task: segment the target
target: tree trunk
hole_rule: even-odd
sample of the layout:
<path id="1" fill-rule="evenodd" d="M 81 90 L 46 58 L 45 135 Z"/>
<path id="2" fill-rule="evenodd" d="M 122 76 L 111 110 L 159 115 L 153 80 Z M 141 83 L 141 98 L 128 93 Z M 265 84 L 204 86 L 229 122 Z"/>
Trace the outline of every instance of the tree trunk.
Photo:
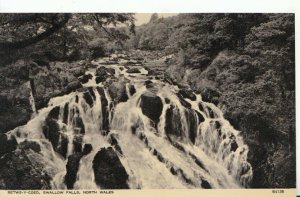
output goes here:
<path id="1" fill-rule="evenodd" d="M 63 20 L 56 24 L 53 24 L 53 26 L 42 33 L 34 37 L 29 38 L 21 41 L 12 42 L 8 42 L 0 43 L 0 51 L 2 51 L 4 53 L 10 52 L 11 50 L 15 50 L 24 48 L 31 45 L 41 41 L 52 35 L 52 34 L 56 32 L 64 26 L 68 21 L 71 15 L 69 14 L 65 14 Z"/>

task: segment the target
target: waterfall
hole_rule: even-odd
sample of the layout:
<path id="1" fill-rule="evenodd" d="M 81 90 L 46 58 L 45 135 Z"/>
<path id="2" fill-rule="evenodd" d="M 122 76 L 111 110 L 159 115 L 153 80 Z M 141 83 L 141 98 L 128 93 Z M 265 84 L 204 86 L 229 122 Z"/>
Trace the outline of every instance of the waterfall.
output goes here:
<path id="1" fill-rule="evenodd" d="M 28 87 L 30 90 L 29 100 L 32 111 L 32 116 L 33 118 L 36 114 L 36 109 L 35 102 L 33 94 L 33 85 L 32 83 L 34 82 L 30 81 L 28 83 Z"/>
<path id="2" fill-rule="evenodd" d="M 148 71 L 143 68 L 139 68 L 141 72 L 132 74 L 126 73 L 127 69 L 119 65 L 106 65 L 105 67 L 115 69 L 113 81 L 117 82 L 124 77 L 124 93 L 126 100 L 118 101 L 110 92 L 109 86 L 103 82 L 96 84 L 96 69 L 87 71 L 92 77 L 84 86 L 82 90 L 58 97 L 52 98 L 49 102 L 47 107 L 40 110 L 28 123 L 9 132 L 10 136 L 14 134 L 19 142 L 25 139 L 37 141 L 41 145 L 43 157 L 48 168 L 52 168 L 52 186 L 56 189 L 67 189 L 66 179 L 68 171 L 66 167 L 71 159 L 78 159 L 78 170 L 72 184 L 74 189 L 92 189 L 103 188 L 98 184 L 96 184 L 93 163 L 95 156 L 101 148 L 112 147 L 128 175 L 127 185 L 131 188 L 231 188 L 249 187 L 252 177 L 252 167 L 247 161 L 248 148 L 240 135 L 240 131 L 235 130 L 224 117 L 221 110 L 217 108 L 214 104 L 202 101 L 201 95 L 194 94 L 196 98 L 192 100 L 179 94 L 179 87 L 157 80 L 149 80 L 146 75 Z M 84 146 L 93 147 L 90 152 L 84 153 Z M 33 111 L 35 111 L 34 100 L 31 100 Z"/>

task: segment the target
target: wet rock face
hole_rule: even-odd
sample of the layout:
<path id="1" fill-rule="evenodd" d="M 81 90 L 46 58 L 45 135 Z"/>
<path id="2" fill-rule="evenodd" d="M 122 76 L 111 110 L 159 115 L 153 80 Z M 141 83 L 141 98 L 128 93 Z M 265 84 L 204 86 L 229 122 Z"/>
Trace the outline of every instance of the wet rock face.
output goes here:
<path id="1" fill-rule="evenodd" d="M 144 115 L 145 115 L 152 120 L 155 124 L 156 126 L 159 121 L 160 116 L 162 112 L 163 106 L 163 104 L 160 98 L 154 94 L 150 92 L 147 92 L 140 96 L 141 102 L 140 106 Z"/>
<path id="2" fill-rule="evenodd" d="M 127 189 L 129 188 L 127 183 L 128 177 L 128 175 L 125 169 L 122 165 L 118 156 L 115 152 L 111 147 L 107 148 L 103 148 L 98 152 L 94 158 L 93 163 L 93 168 L 95 176 L 95 180 L 97 185 L 104 189 Z"/>
<path id="3" fill-rule="evenodd" d="M 97 87 L 97 90 L 100 96 L 101 103 L 102 115 L 102 129 L 104 130 L 108 130 L 109 128 L 109 111 L 108 100 L 106 98 L 104 90 L 102 87 Z"/>
<path id="4" fill-rule="evenodd" d="M 62 133 L 61 133 L 60 129 L 61 130 L 60 126 L 57 121 L 59 115 L 60 107 L 54 107 L 49 113 L 46 119 L 42 128 L 43 129 L 43 133 L 46 139 L 48 139 L 51 143 L 53 147 L 53 149 L 65 158 L 66 158 L 67 153 L 68 149 L 68 145 L 69 141 L 68 136 Z"/>
<path id="5" fill-rule="evenodd" d="M 183 107 L 184 106 L 186 108 L 191 108 L 191 104 L 185 100 L 181 94 L 178 93 L 176 94 L 179 99 L 179 100 Z"/>
<path id="6" fill-rule="evenodd" d="M 197 100 L 196 99 L 196 95 L 192 92 L 194 91 L 187 89 L 181 89 L 180 91 L 179 89 L 179 94 L 180 94 L 184 97 L 182 98 L 187 98 L 193 101 Z"/>
<path id="7" fill-rule="evenodd" d="M 51 143 L 55 151 L 56 150 L 57 150 L 59 139 L 60 134 L 59 133 L 60 128 L 58 122 L 57 124 L 56 120 L 50 118 L 46 118 L 45 125 L 43 127 L 43 132 L 45 136 Z"/>
<path id="8" fill-rule="evenodd" d="M 91 144 L 84 144 L 84 145 L 83 149 L 82 154 L 85 155 L 89 154 L 93 149 L 93 148 Z"/>
<path id="9" fill-rule="evenodd" d="M 188 127 L 189 131 L 188 136 L 191 142 L 194 144 L 196 140 L 197 134 L 198 125 L 197 122 L 197 116 L 199 116 L 199 114 L 198 114 L 193 110 L 187 109 L 185 112 L 186 114 Z M 201 120 L 201 117 L 200 118 Z"/>
<path id="10" fill-rule="evenodd" d="M 208 88 L 204 88 L 203 92 L 202 90 L 201 92 L 202 100 L 206 102 L 210 102 L 216 104 L 214 105 L 218 105 L 219 101 L 220 93 L 215 90 Z"/>
<path id="11" fill-rule="evenodd" d="M 68 157 L 68 161 L 66 166 L 66 170 L 67 172 L 64 178 L 64 182 L 68 189 L 73 189 L 74 185 L 74 184 L 76 181 L 77 175 L 82 157 L 90 153 L 92 150 L 93 149 L 91 144 L 85 144 L 82 152 L 80 151 L 74 153 Z"/>
<path id="12" fill-rule="evenodd" d="M 68 161 L 66 167 L 67 173 L 66 173 L 64 181 L 68 189 L 73 189 L 74 184 L 76 181 L 77 173 L 79 169 L 80 161 L 80 160 L 82 157 L 82 153 L 74 153 L 68 157 Z"/>
<path id="13" fill-rule="evenodd" d="M 178 108 L 172 105 L 167 109 L 166 114 L 166 120 L 165 129 L 166 133 L 170 140 L 178 140 L 186 142 L 186 141 L 190 141 L 194 144 L 197 136 L 197 132 L 198 126 L 197 122 L 201 123 L 204 119 L 202 115 L 191 109 L 184 109 L 184 116 L 183 118 Z"/>
<path id="14" fill-rule="evenodd" d="M 127 81 L 122 79 L 121 80 L 110 82 L 112 83 L 108 84 L 108 92 L 112 99 L 117 103 L 122 102 L 126 102 L 128 100 L 128 96 L 126 92 L 126 85 Z"/>
<path id="15" fill-rule="evenodd" d="M 136 89 L 135 89 L 134 85 L 130 84 L 129 87 L 129 91 L 131 96 L 132 96 L 136 93 Z"/>
<path id="16" fill-rule="evenodd" d="M 79 79 L 81 83 L 86 83 L 91 79 L 92 79 L 93 76 L 90 74 L 86 74 L 84 75 Z"/>
<path id="17" fill-rule="evenodd" d="M 175 137 L 182 139 L 185 135 L 182 129 L 182 125 L 181 118 L 180 114 L 179 109 L 172 105 L 167 109 L 166 114 L 166 120 L 165 129 L 167 136 L 172 138 Z"/>

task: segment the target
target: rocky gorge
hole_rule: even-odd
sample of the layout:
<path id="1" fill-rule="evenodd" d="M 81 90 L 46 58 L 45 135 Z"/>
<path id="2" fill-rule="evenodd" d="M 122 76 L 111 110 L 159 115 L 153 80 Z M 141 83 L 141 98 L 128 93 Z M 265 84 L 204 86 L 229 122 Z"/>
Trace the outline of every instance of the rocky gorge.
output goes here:
<path id="1" fill-rule="evenodd" d="M 11 74 L 5 80 L 6 86 L 2 86 L 3 90 L 8 89 L 15 89 L 1 98 L 7 103 L 5 112 L 11 114 L 13 125 L 8 121 L 2 121 L 1 146 L 6 147 L 1 153 L 1 168 L 0 172 L 1 188 L 18 189 L 30 189 L 34 183 L 36 189 L 87 189 L 92 188 L 115 189 L 138 188 L 228 188 L 251 187 L 252 173 L 252 166 L 247 160 L 248 147 L 244 142 L 238 131 L 233 128 L 228 121 L 223 118 L 222 112 L 212 103 L 205 102 L 201 96 L 187 87 L 179 87 L 169 83 L 169 79 L 162 74 L 163 69 L 157 69 L 141 59 L 122 54 L 96 60 L 88 63 L 82 62 L 69 63 L 65 62 L 57 62 L 46 65 L 39 65 L 34 62 L 20 62 L 3 68 L 2 73 L 7 72 Z M 7 178 L 11 176 L 17 176 L 32 177 L 32 183 L 21 183 L 20 188 L 14 188 L 14 180 Z M 20 120 L 16 119 L 14 113 L 19 114 L 15 107 L 27 108 L 25 119 Z M 21 166 L 18 168 L 11 168 L 15 163 Z M 20 73 L 12 73 L 16 70 L 24 70 Z M 20 74 L 24 74 L 23 78 L 17 79 Z M 11 69 L 14 65 L 21 69 Z M 151 162 L 149 166 L 144 164 Z M 9 98 L 14 98 L 14 102 Z"/>

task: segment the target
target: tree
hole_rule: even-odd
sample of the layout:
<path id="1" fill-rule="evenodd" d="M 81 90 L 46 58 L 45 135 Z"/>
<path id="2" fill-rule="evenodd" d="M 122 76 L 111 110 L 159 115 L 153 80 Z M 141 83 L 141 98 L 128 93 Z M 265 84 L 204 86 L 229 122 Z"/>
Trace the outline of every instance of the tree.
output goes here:
<path id="1" fill-rule="evenodd" d="M 154 22 L 159 18 L 157 13 L 154 13 L 153 15 L 152 13 L 149 23 Z"/>
<path id="2" fill-rule="evenodd" d="M 85 36 L 90 29 L 99 32 L 104 32 L 112 39 L 117 39 L 122 40 L 130 38 L 124 34 L 124 31 L 120 31 L 118 27 L 124 25 L 128 26 L 131 32 L 134 32 L 134 19 L 133 14 L 118 14 L 108 13 L 86 14 L 76 14 L 60 13 L 42 14 L 0 14 L 0 30 L 1 34 L 0 41 L 0 57 L 2 61 L 2 64 L 9 63 L 13 59 L 10 54 L 14 54 L 25 48 L 35 45 L 43 41 L 52 36 L 55 36 L 61 38 L 68 39 L 69 36 L 76 40 L 76 36 L 80 35 L 77 40 Z M 59 43 L 65 45 L 66 45 L 66 41 Z"/>

